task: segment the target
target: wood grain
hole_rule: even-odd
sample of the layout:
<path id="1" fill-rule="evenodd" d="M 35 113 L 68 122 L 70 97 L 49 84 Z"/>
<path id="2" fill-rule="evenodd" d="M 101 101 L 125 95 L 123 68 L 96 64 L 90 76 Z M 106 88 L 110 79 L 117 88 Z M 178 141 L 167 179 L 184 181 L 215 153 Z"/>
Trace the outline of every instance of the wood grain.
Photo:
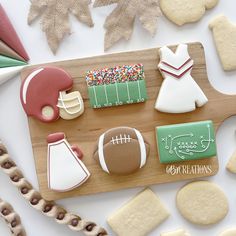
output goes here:
<path id="1" fill-rule="evenodd" d="M 29 118 L 29 125 L 34 155 L 37 174 L 41 193 L 43 197 L 49 200 L 53 200 L 81 195 L 92 194 L 103 192 L 113 191 L 126 188 L 164 183 L 201 177 L 215 175 L 218 170 L 218 159 L 214 158 L 202 160 L 185 162 L 177 165 L 211 165 L 212 169 L 212 173 L 177 175 L 171 175 L 166 173 L 166 165 L 160 164 L 159 161 L 155 137 L 155 127 L 163 125 L 205 120 L 213 120 L 216 129 L 221 124 L 223 120 L 235 114 L 235 108 L 236 97 L 222 94 L 213 89 L 208 80 L 203 46 L 199 43 L 193 43 L 188 46 L 190 55 L 194 60 L 195 64 L 192 74 L 196 81 L 203 90 L 210 101 L 202 108 L 200 108 L 193 112 L 185 114 L 168 114 L 157 112 L 154 108 L 154 104 L 163 79 L 157 68 L 159 60 L 158 48 L 107 55 L 48 64 L 58 66 L 68 71 L 72 76 L 74 80 L 74 86 L 73 90 L 79 90 L 84 98 L 85 106 L 85 112 L 82 117 L 71 121 L 65 121 L 61 119 L 53 123 L 49 124 L 42 123 L 32 118 Z M 116 65 L 130 64 L 141 63 L 144 65 L 149 99 L 146 103 L 94 110 L 90 108 L 88 99 L 87 86 L 85 81 L 86 71 L 93 69 L 100 69 L 104 67 L 112 67 Z M 141 131 L 150 144 L 151 148 L 150 154 L 146 165 L 143 169 L 132 175 L 126 176 L 111 176 L 102 171 L 99 165 L 93 160 L 92 155 L 95 144 L 99 136 L 108 129 L 119 126 L 128 126 L 133 127 Z M 85 155 L 83 160 L 91 173 L 91 178 L 82 186 L 72 191 L 64 193 L 59 193 L 49 190 L 47 186 L 47 147 L 46 138 L 48 134 L 61 131 L 66 133 L 68 141 L 72 144 L 77 144 L 83 151 Z M 39 67 L 37 66 L 26 68 L 22 73 L 22 80 L 26 77 L 34 67 Z M 177 47 L 173 46 L 173 50 Z"/>

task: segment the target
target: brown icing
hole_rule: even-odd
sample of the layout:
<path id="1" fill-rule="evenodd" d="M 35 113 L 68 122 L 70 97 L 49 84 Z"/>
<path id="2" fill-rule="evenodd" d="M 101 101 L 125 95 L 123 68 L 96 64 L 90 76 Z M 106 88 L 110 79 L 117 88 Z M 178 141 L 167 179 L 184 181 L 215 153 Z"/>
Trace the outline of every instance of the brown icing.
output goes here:
<path id="1" fill-rule="evenodd" d="M 73 81 L 71 77 L 67 72 L 60 68 L 46 66 L 48 67 L 44 67 L 38 68 L 30 73 L 25 79 L 22 84 L 21 89 L 21 101 L 24 109 L 28 116 L 34 117 L 44 122 L 49 122 L 57 120 L 59 117 L 59 110 L 57 106 L 59 94 L 60 91 L 65 91 L 70 90 L 73 84 Z M 42 110 L 45 106 L 49 106 L 53 109 L 53 113 L 52 117 L 46 117 L 42 114 Z"/>
<path id="2" fill-rule="evenodd" d="M 131 174 L 137 171 L 140 167 L 141 157 L 140 148 L 136 134 L 133 128 L 126 127 L 119 127 L 108 130 L 105 134 L 103 147 L 104 153 L 105 161 L 109 171 L 112 174 L 124 175 Z M 110 141 L 115 137 L 121 135 L 125 134 L 130 136 L 131 140 L 129 142 L 118 145 L 112 145 Z M 94 153 L 94 158 L 99 164 L 98 144 Z M 146 149 L 147 157 L 149 153 L 149 145 L 144 139 Z"/>

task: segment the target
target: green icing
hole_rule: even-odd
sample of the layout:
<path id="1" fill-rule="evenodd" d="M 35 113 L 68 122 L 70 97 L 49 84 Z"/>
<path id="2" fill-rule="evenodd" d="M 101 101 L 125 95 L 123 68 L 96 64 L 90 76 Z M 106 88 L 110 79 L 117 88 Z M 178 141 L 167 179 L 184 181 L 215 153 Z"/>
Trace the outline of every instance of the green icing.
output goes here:
<path id="1" fill-rule="evenodd" d="M 0 55 L 0 68 L 8 67 L 17 66 L 22 66 L 27 64 L 28 63 L 18 60 L 8 57 Z"/>
<path id="2" fill-rule="evenodd" d="M 114 106 L 143 102 L 147 100 L 147 96 L 146 85 L 145 80 L 139 80 L 137 81 L 133 81 L 122 83 L 117 83 L 113 84 L 105 85 L 94 86 L 88 87 L 88 91 L 90 100 L 90 105 L 94 108 L 98 108 Z"/>
<path id="3" fill-rule="evenodd" d="M 178 162 L 188 160 L 194 160 L 208 158 L 216 156 L 216 149 L 215 134 L 213 126 L 212 121 L 203 121 L 201 122 L 197 122 L 180 124 L 163 126 L 156 128 L 156 135 L 160 161 L 162 163 L 167 163 Z"/>

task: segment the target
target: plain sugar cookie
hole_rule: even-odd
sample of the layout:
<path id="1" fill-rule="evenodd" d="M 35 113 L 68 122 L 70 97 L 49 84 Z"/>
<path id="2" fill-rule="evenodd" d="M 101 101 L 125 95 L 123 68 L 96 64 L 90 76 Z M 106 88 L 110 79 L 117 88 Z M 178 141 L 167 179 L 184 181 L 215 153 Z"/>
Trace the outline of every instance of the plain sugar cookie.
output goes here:
<path id="1" fill-rule="evenodd" d="M 168 218 L 169 214 L 165 207 L 161 202 L 158 196 L 150 189 L 145 189 L 116 212 L 112 216 L 107 219 L 108 223 L 116 234 L 116 235 L 121 236 L 147 236 L 155 228 Z"/>
<path id="2" fill-rule="evenodd" d="M 184 218 L 195 224 L 202 225 L 207 225 L 214 224 L 220 221 L 227 215 L 229 208 L 228 201 L 225 195 L 221 189 L 215 184 L 207 181 L 199 181 L 193 182 L 188 184 L 181 189 L 177 194 L 176 201 L 177 207 Z"/>
<path id="3" fill-rule="evenodd" d="M 232 228 L 234 229 L 229 229 L 221 233 L 219 236 L 236 236 L 236 228 Z"/>
<path id="4" fill-rule="evenodd" d="M 229 160 L 226 167 L 228 171 L 230 171 L 232 173 L 236 174 L 236 151 L 235 151 Z"/>
<path id="5" fill-rule="evenodd" d="M 223 67 L 225 71 L 229 71 L 234 70 L 236 69 L 236 25 L 229 21 L 229 20 L 226 16 L 222 15 L 216 17 L 210 22 L 209 27 L 212 30 L 214 39 L 220 59 Z"/>
<path id="6" fill-rule="evenodd" d="M 180 230 L 170 231 L 172 232 L 161 233 L 160 236 L 190 236 L 190 235 L 187 231 L 183 229 L 178 229 Z"/>
<path id="7" fill-rule="evenodd" d="M 166 17 L 174 23 L 180 26 L 189 23 L 195 22 L 201 19 L 205 13 L 205 11 L 210 9 L 216 6 L 218 2 L 218 0 L 160 0 L 160 6 L 162 11 Z"/>

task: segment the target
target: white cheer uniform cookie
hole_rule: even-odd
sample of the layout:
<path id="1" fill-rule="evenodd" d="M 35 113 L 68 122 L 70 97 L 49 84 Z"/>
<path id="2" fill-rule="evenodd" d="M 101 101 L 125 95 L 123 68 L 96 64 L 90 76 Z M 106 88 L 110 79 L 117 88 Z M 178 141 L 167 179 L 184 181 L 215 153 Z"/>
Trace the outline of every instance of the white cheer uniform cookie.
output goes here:
<path id="1" fill-rule="evenodd" d="M 200 107 L 204 105 L 209 101 L 201 89 L 192 77 L 191 74 L 194 62 L 190 57 L 188 51 L 188 46 L 185 44 L 180 44 L 177 49 L 175 53 L 172 50 L 165 46 L 160 49 L 160 62 L 158 67 L 164 78 L 164 80 L 161 86 L 157 100 L 155 105 L 155 109 L 162 112 L 171 113 L 184 113 L 194 111 L 196 107 Z"/>
<path id="2" fill-rule="evenodd" d="M 78 158 L 82 158 L 82 153 L 77 146 L 70 146 L 65 137 L 64 133 L 56 133 L 48 136 L 47 140 L 48 142 L 48 185 L 49 189 L 56 191 L 62 192 L 69 191 L 83 184 L 90 176 L 90 174 L 83 162 Z"/>

